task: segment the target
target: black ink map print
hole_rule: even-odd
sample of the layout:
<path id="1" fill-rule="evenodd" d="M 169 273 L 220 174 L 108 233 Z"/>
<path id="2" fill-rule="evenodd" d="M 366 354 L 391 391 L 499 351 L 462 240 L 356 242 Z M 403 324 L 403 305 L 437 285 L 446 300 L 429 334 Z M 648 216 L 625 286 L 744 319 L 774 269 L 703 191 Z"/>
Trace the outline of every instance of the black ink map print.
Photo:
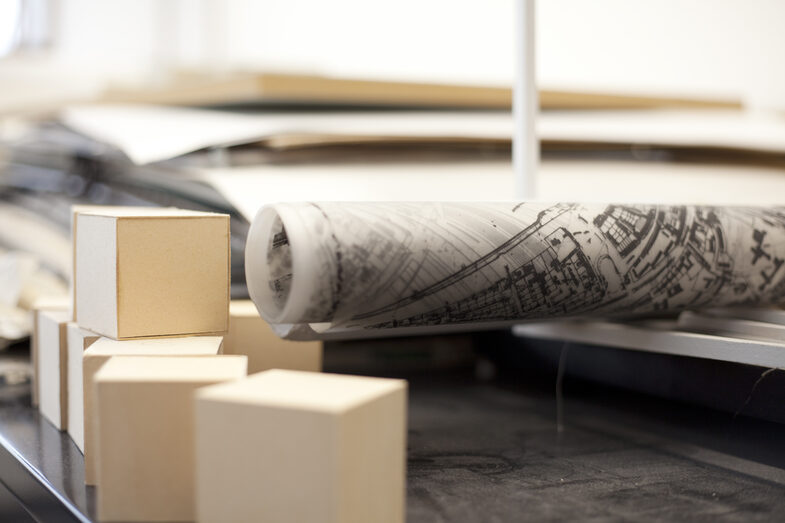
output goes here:
<path id="1" fill-rule="evenodd" d="M 249 290 L 264 318 L 272 324 L 320 324 L 320 330 L 391 329 L 489 323 L 512 323 L 524 320 L 579 316 L 605 317 L 642 315 L 730 305 L 767 305 L 785 302 L 785 208 L 727 207 L 676 205 L 545 203 L 324 203 L 282 203 L 263 208 L 252 225 L 246 256 Z"/>

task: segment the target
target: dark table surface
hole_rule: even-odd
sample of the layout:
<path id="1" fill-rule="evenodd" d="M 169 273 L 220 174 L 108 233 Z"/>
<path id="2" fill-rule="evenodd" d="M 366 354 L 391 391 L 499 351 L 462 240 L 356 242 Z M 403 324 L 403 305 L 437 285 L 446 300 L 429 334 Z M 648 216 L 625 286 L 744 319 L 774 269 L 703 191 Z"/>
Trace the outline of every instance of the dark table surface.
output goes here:
<path id="1" fill-rule="evenodd" d="M 779 425 L 615 390 L 566 381 L 561 407 L 561 431 L 557 426 L 557 407 L 552 388 L 533 386 L 517 376 L 482 381 L 470 373 L 415 373 L 410 377 L 407 507 L 408 521 L 635 520 L 639 521 L 710 520 L 781 520 L 785 515 L 785 430 Z M 67 434 L 58 431 L 30 406 L 29 388 L 4 386 L 0 398 L 0 521 L 86 521 L 94 517 L 94 489 L 83 486 L 83 457 Z"/>

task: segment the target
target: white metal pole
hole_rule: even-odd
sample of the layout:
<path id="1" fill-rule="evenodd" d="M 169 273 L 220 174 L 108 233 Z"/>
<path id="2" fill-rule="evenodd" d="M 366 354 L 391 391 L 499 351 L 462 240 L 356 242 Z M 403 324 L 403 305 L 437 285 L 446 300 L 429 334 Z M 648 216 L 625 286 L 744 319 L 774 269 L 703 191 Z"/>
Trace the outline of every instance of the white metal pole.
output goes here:
<path id="1" fill-rule="evenodd" d="M 513 117 L 514 121 L 513 154 L 513 164 L 515 180 L 515 198 L 529 200 L 537 198 L 537 172 L 539 161 L 539 142 L 536 132 L 536 122 L 538 110 L 538 95 L 535 77 L 535 0 L 515 0 L 515 82 L 513 92 Z"/>

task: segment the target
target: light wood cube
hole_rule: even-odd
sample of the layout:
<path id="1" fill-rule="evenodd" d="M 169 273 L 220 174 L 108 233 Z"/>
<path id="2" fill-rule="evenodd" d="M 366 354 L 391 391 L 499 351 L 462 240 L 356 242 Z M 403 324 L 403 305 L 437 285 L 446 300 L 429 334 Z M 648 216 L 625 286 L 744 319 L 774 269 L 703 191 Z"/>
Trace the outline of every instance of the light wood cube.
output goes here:
<path id="1" fill-rule="evenodd" d="M 72 322 L 67 324 L 67 410 L 68 414 L 67 429 L 69 434 L 79 449 L 84 453 L 84 417 L 83 364 L 83 354 L 85 350 L 101 337 L 95 333 L 81 328 L 76 324 Z"/>
<path id="2" fill-rule="evenodd" d="M 140 209 L 79 212 L 76 217 L 75 298 L 77 323 L 82 327 L 115 339 L 225 333 L 228 321 L 230 255 L 229 215 L 169 209 Z"/>
<path id="3" fill-rule="evenodd" d="M 191 521 L 195 516 L 194 393 L 199 387 L 240 378 L 246 375 L 247 358 L 243 356 L 217 356 L 208 357 L 116 357 L 107 362 L 95 376 L 96 410 L 98 415 L 97 450 L 100 456 L 98 462 L 97 515 L 101 521 Z"/>
<path id="4" fill-rule="evenodd" d="M 40 382 L 39 378 L 38 349 L 38 321 L 39 313 L 46 310 L 57 311 L 67 311 L 69 301 L 67 296 L 59 295 L 52 296 L 44 296 L 35 300 L 32 307 L 32 326 L 30 344 L 30 348 L 31 366 L 33 370 L 31 393 L 32 406 L 39 406 L 39 392 Z"/>
<path id="5" fill-rule="evenodd" d="M 400 522 L 404 520 L 406 448 L 406 410 L 407 386 L 406 381 L 271 369 L 236 382 L 203 388 L 196 395 L 197 514 L 199 522 L 236 522 L 259 521 L 294 522 Z"/>
<path id="6" fill-rule="evenodd" d="M 252 300 L 231 300 L 230 308 L 229 330 L 224 339 L 224 354 L 239 354 L 248 356 L 249 373 L 254 373 L 275 368 L 282 369 L 312 371 L 322 371 L 323 343 L 318 341 L 312 342 L 299 342 L 283 340 L 274 333 L 268 323 L 261 318 Z"/>
<path id="7" fill-rule="evenodd" d="M 40 413 L 60 430 L 67 430 L 67 366 L 66 362 L 67 354 L 67 324 L 70 316 L 66 310 L 60 311 L 41 311 L 38 315 L 38 351 L 39 405 Z"/>
<path id="8" fill-rule="evenodd" d="M 98 480 L 97 469 L 98 458 L 95 448 L 97 426 L 94 403 L 94 376 L 109 359 L 115 356 L 171 357 L 214 356 L 222 353 L 222 338 L 215 336 L 154 339 L 146 339 L 119 341 L 106 338 L 99 339 L 84 352 L 82 361 L 84 401 L 83 412 L 85 483 L 89 485 L 96 485 Z"/>

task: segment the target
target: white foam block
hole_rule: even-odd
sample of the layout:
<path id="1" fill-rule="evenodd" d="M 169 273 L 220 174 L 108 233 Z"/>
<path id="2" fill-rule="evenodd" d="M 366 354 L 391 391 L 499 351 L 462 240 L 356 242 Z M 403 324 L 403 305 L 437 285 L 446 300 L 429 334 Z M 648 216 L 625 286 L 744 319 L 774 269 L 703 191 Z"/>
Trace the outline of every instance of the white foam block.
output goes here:
<path id="1" fill-rule="evenodd" d="M 60 430 L 67 430 L 67 367 L 66 363 L 67 353 L 67 341 L 66 326 L 70 317 L 67 310 L 61 311 L 41 311 L 38 316 L 38 356 L 37 360 L 39 381 L 39 409 L 42 415 Z"/>
<path id="2" fill-rule="evenodd" d="M 97 454 L 95 450 L 97 423 L 94 411 L 94 376 L 105 363 L 115 356 L 146 356 L 150 357 L 165 356 L 215 356 L 221 353 L 222 337 L 208 336 L 206 337 L 193 337 L 118 341 L 102 337 L 85 350 L 82 358 L 83 388 L 84 393 L 83 412 L 85 483 L 89 485 L 97 485 Z"/>
<path id="3" fill-rule="evenodd" d="M 130 210 L 112 208 L 102 211 L 79 212 L 76 216 L 75 295 L 76 320 L 80 326 L 114 339 L 226 333 L 228 320 L 230 255 L 229 215 L 170 209 L 135 208 Z"/>
<path id="4" fill-rule="evenodd" d="M 68 416 L 67 429 L 69 434 L 79 449 L 84 453 L 84 405 L 83 382 L 83 352 L 101 336 L 82 328 L 72 322 L 67 324 L 67 406 Z"/>
<path id="5" fill-rule="evenodd" d="M 32 326 L 30 344 L 30 350 L 31 364 L 33 371 L 31 393 L 33 406 L 39 406 L 39 385 L 38 344 L 38 317 L 40 312 L 45 310 L 60 311 L 67 311 L 69 300 L 67 296 L 63 295 L 54 295 L 52 296 L 43 296 L 35 300 L 32 306 L 31 312 L 32 318 Z"/>
<path id="6" fill-rule="evenodd" d="M 301 342 L 283 340 L 273 332 L 268 323 L 261 318 L 252 300 L 231 300 L 230 307 L 229 330 L 224 339 L 224 354 L 248 355 L 249 374 L 275 368 L 282 369 L 312 371 L 322 371 L 323 343 L 319 341 Z"/>
<path id="7" fill-rule="evenodd" d="M 103 521 L 190 521 L 195 518 L 194 479 L 194 392 L 200 387 L 241 378 L 246 375 L 247 359 L 243 356 L 215 356 L 211 357 L 114 357 L 102 367 L 95 377 L 96 409 L 98 416 L 98 473 L 100 486 L 97 490 L 97 517 Z"/>
<path id="8" fill-rule="evenodd" d="M 407 386 L 405 381 L 283 370 L 269 370 L 235 382 L 208 387 L 198 391 L 196 403 L 197 515 L 200 522 L 292 521 L 329 522 L 399 522 L 404 521 L 406 448 L 406 408 Z"/>

